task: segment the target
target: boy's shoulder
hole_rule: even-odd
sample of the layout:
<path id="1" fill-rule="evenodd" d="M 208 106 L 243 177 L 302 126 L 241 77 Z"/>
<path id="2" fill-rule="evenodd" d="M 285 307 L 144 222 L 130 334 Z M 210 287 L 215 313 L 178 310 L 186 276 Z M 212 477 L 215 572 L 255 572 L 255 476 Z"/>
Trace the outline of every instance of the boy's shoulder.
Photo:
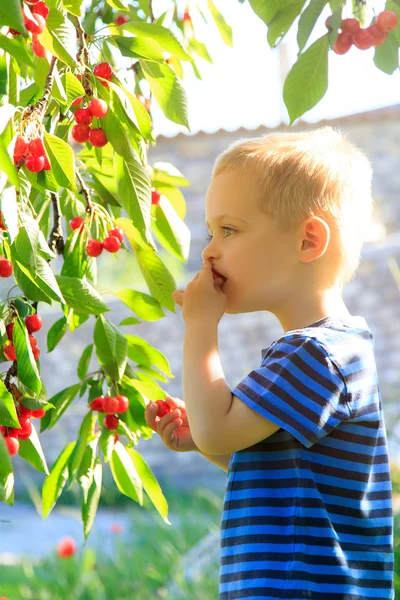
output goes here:
<path id="1" fill-rule="evenodd" d="M 268 347 L 261 350 L 262 362 L 270 355 L 281 356 L 289 355 L 298 351 L 299 346 L 304 346 L 307 351 L 307 346 L 311 349 L 315 349 L 327 355 L 331 360 L 340 369 L 357 360 L 365 360 L 366 364 L 374 360 L 374 337 L 363 316 L 351 316 L 344 319 L 337 319 L 330 317 L 326 317 L 304 328 L 288 331 Z"/>

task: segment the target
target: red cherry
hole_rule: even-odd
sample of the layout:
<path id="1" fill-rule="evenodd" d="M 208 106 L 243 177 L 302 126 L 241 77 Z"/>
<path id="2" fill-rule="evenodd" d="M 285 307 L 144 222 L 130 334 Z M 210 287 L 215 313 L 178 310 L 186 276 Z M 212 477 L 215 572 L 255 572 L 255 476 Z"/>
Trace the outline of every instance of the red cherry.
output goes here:
<path id="1" fill-rule="evenodd" d="M 33 355 L 35 360 L 37 361 L 39 359 L 40 355 L 40 349 L 37 347 L 33 347 L 35 348 L 32 348 Z"/>
<path id="2" fill-rule="evenodd" d="M 119 402 L 117 398 L 115 397 L 108 396 L 104 396 L 102 403 L 103 409 L 105 413 L 109 414 L 113 414 L 117 412 L 118 410 Z"/>
<path id="3" fill-rule="evenodd" d="M 30 154 L 36 157 L 41 157 L 46 155 L 45 149 L 41 138 L 37 138 L 32 140 L 29 144 L 28 150 L 29 154 Z"/>
<path id="4" fill-rule="evenodd" d="M 44 163 L 43 170 L 51 170 L 51 165 L 47 156 L 44 156 Z"/>
<path id="5" fill-rule="evenodd" d="M 103 240 L 103 246 L 105 250 L 112 253 L 116 252 L 120 249 L 121 243 L 119 239 L 115 236 L 111 236 Z"/>
<path id="6" fill-rule="evenodd" d="M 36 332 L 40 330 L 42 326 L 42 318 L 41 316 L 37 314 L 32 314 L 34 315 L 28 315 L 25 319 L 25 324 L 28 331 L 28 333 L 32 333 Z"/>
<path id="7" fill-rule="evenodd" d="M 342 31 L 338 36 L 333 47 L 333 51 L 337 54 L 341 55 L 346 53 L 351 47 L 353 43 L 353 36 L 350 32 Z"/>
<path id="8" fill-rule="evenodd" d="M 39 14 L 46 20 L 49 14 L 49 8 L 47 4 L 43 1 L 39 0 L 32 9 L 32 13 Z"/>
<path id="9" fill-rule="evenodd" d="M 191 21 L 192 19 L 190 15 L 189 10 L 187 7 L 184 12 L 183 18 L 183 22 L 187 21 Z"/>
<path id="10" fill-rule="evenodd" d="M 105 79 L 109 79 L 112 77 L 113 73 L 112 67 L 109 63 L 103 62 L 104 63 L 100 63 L 95 66 L 93 72 L 95 76 L 104 78 Z"/>
<path id="11" fill-rule="evenodd" d="M 103 400 L 104 396 L 100 396 L 91 401 L 89 405 L 92 410 L 100 412 L 104 412 L 103 409 Z"/>
<path id="12" fill-rule="evenodd" d="M 29 143 L 27 139 L 21 136 L 17 136 L 14 148 L 14 156 L 24 156 L 26 153 L 28 149 L 29 145 Z"/>
<path id="13" fill-rule="evenodd" d="M 28 4 L 33 5 L 37 4 L 40 1 L 38 0 L 27 0 Z"/>
<path id="14" fill-rule="evenodd" d="M 44 158 L 43 156 L 37 157 L 39 156 L 28 155 L 25 160 L 25 164 L 28 170 L 32 172 L 40 172 L 44 167 Z"/>
<path id="15" fill-rule="evenodd" d="M 355 18 L 347 18 L 342 20 L 341 24 L 341 28 L 342 32 L 347 32 L 353 34 L 357 32 L 360 28 L 360 22 Z"/>
<path id="16" fill-rule="evenodd" d="M 372 47 L 374 43 L 374 39 L 370 32 L 366 29 L 361 28 L 353 35 L 353 42 L 356 47 L 362 50 L 368 49 Z"/>
<path id="17" fill-rule="evenodd" d="M 122 395 L 117 395 L 116 397 L 118 400 L 118 404 L 119 402 L 117 413 L 122 413 L 127 411 L 129 407 L 129 400 L 126 396 Z"/>
<path id="18" fill-rule="evenodd" d="M 57 553 L 59 557 L 64 558 L 72 556 L 76 551 L 76 544 L 73 538 L 69 537 L 63 539 L 58 543 L 57 548 Z"/>
<path id="19" fill-rule="evenodd" d="M 39 14 L 35 14 L 33 19 L 27 18 L 26 17 L 24 22 L 26 29 L 32 33 L 37 34 L 39 34 L 43 32 L 46 27 L 46 20 Z"/>
<path id="20" fill-rule="evenodd" d="M 15 361 L 16 359 L 16 353 L 14 345 L 12 343 L 5 346 L 3 351 L 5 356 L 8 359 L 6 360 Z"/>
<path id="21" fill-rule="evenodd" d="M 8 450 L 10 456 L 17 454 L 19 449 L 20 444 L 17 438 L 10 436 L 5 436 L 4 439 L 7 446 Z"/>
<path id="22" fill-rule="evenodd" d="M 6 324 L 6 330 L 8 339 L 12 342 L 13 340 L 13 336 L 14 322 L 13 322 Z"/>
<path id="23" fill-rule="evenodd" d="M 38 418 L 41 419 L 44 415 L 45 417 L 46 412 L 44 409 L 40 408 L 32 411 L 32 415 L 30 415 L 34 418 Z"/>
<path id="24" fill-rule="evenodd" d="M 32 432 L 32 425 L 28 417 L 21 417 L 20 416 L 19 421 L 21 425 L 21 429 L 19 432 L 19 439 L 28 439 L 30 436 Z"/>
<path id="25" fill-rule="evenodd" d="M 129 21 L 129 17 L 126 15 L 121 15 L 116 18 L 115 23 L 117 26 L 121 26 L 122 25 L 128 21 Z"/>
<path id="26" fill-rule="evenodd" d="M 89 108 L 93 116 L 100 118 L 102 118 L 107 114 L 108 110 L 108 106 L 106 102 L 104 100 L 96 98 L 94 98 L 90 101 L 89 106 Z"/>
<path id="27" fill-rule="evenodd" d="M 158 405 L 158 409 L 157 416 L 161 418 L 162 417 L 167 414 L 171 411 L 171 409 L 167 402 L 166 402 L 163 400 L 157 400 L 156 403 Z"/>
<path id="28" fill-rule="evenodd" d="M 32 410 L 20 404 L 19 407 L 19 413 L 21 416 L 28 417 L 28 418 L 32 416 Z"/>
<path id="29" fill-rule="evenodd" d="M 153 187 L 152 189 L 151 187 L 152 197 L 151 195 L 152 200 L 152 204 L 157 205 L 158 205 L 160 200 L 161 194 Z"/>
<path id="30" fill-rule="evenodd" d="M 30 334 L 28 335 L 31 347 L 33 349 L 37 347 L 37 341 L 34 335 Z"/>
<path id="31" fill-rule="evenodd" d="M 112 230 L 109 230 L 108 232 L 108 236 L 114 236 L 118 238 L 122 244 L 124 240 L 124 232 L 121 227 L 117 227 Z"/>
<path id="32" fill-rule="evenodd" d="M 87 244 L 86 247 L 86 251 L 88 255 L 92 257 L 96 257 L 100 255 L 103 249 L 103 245 L 101 241 L 94 239 L 90 239 Z"/>
<path id="33" fill-rule="evenodd" d="M 388 32 L 383 30 L 376 21 L 375 23 L 372 24 L 367 28 L 374 40 L 374 46 L 379 46 L 387 39 L 388 33 Z"/>
<path id="34" fill-rule="evenodd" d="M 106 145 L 108 141 L 104 133 L 103 129 L 99 128 L 91 128 L 89 134 L 89 140 L 91 144 L 95 147 L 102 147 Z"/>
<path id="35" fill-rule="evenodd" d="M 79 105 L 82 101 L 84 97 L 85 96 L 79 96 L 81 97 L 77 97 L 71 104 L 71 106 L 75 106 Z"/>
<path id="36" fill-rule="evenodd" d="M 88 125 L 92 124 L 93 116 L 91 112 L 88 108 L 78 108 L 74 114 L 74 118 L 77 124 L 82 125 Z"/>
<path id="37" fill-rule="evenodd" d="M 74 217 L 74 218 L 70 220 L 70 225 L 72 230 L 76 230 L 76 229 L 80 228 L 81 232 L 84 228 L 84 219 L 80 217 Z"/>
<path id="38" fill-rule="evenodd" d="M 0 277 L 6 278 L 12 275 L 13 271 L 12 263 L 3 257 L 0 257 Z"/>
<path id="39" fill-rule="evenodd" d="M 398 16 L 395 11 L 389 10 L 385 10 L 378 14 L 377 21 L 380 28 L 387 32 L 388 32 L 396 28 L 398 23 Z"/>
<path id="40" fill-rule="evenodd" d="M 13 158 L 14 165 L 19 166 L 21 166 L 23 163 L 25 159 L 25 157 L 23 156 L 18 156 L 14 155 Z"/>
<path id="41" fill-rule="evenodd" d="M 3 221 L 3 216 L 1 210 L 0 213 L 0 228 L 1 230 L 5 230 L 6 231 L 7 229 Z"/>
<path id="42" fill-rule="evenodd" d="M 73 126 L 71 132 L 71 134 L 73 138 L 76 142 L 83 143 L 87 142 L 89 139 L 90 127 L 87 125 L 80 125 L 76 124 L 78 125 Z"/>
<path id="43" fill-rule="evenodd" d="M 42 45 L 39 40 L 35 39 L 33 39 L 32 44 L 32 48 L 33 52 L 37 57 L 42 58 L 46 57 L 46 49 Z"/>
<path id="44" fill-rule="evenodd" d="M 109 430 L 115 430 L 118 428 L 119 420 L 117 416 L 113 415 L 107 415 L 104 420 L 104 426 Z"/>

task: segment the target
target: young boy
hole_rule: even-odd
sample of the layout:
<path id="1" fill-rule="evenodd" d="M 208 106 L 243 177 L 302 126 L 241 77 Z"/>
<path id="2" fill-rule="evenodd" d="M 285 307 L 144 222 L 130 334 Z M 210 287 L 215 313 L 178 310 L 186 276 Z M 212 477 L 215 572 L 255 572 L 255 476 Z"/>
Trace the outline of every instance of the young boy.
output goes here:
<path id="1" fill-rule="evenodd" d="M 234 142 L 216 161 L 206 199 L 207 224 L 211 232 L 209 245 L 203 250 L 203 267 L 184 290 L 174 291 L 173 298 L 181 308 L 186 327 L 183 350 L 183 400 L 166 398 L 173 411 L 159 419 L 153 402 L 146 407 L 146 420 L 169 448 L 178 451 L 196 450 L 228 472 L 222 519 L 219 600 L 270 600 L 280 598 L 295 600 L 393 600 L 393 531 L 392 492 L 385 425 L 374 354 L 374 338 L 363 316 L 351 316 L 342 299 L 342 286 L 354 277 L 372 210 L 371 184 L 372 172 L 368 159 L 336 129 L 325 127 L 309 132 L 276 134 Z M 226 383 L 219 358 L 217 328 L 222 315 L 265 310 L 276 315 L 285 333 L 262 352 L 262 362 L 231 390 Z"/>

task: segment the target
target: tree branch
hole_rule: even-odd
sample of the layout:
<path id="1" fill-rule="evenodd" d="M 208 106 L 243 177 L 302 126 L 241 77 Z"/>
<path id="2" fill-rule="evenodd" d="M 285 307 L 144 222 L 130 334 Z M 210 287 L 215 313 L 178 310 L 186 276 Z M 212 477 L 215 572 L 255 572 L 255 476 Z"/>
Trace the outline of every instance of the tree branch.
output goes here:
<path id="1" fill-rule="evenodd" d="M 62 217 L 58 194 L 51 192 L 50 194 L 53 210 L 54 219 L 53 223 L 53 227 L 50 233 L 48 245 L 53 252 L 63 256 L 65 246 L 63 237 L 62 224 Z"/>
<path id="2" fill-rule="evenodd" d="M 82 27 L 81 23 L 78 17 L 75 17 L 76 28 L 78 40 L 78 50 L 76 58 L 79 63 L 84 65 L 85 69 L 84 76 L 82 81 L 85 92 L 90 98 L 93 94 L 92 87 L 91 87 L 89 79 L 90 72 L 88 68 L 90 61 L 90 57 L 89 52 L 86 41 L 87 35 L 84 31 Z"/>
<path id="3" fill-rule="evenodd" d="M 45 86 L 43 96 L 34 104 L 30 105 L 23 111 L 22 116 L 22 120 L 26 119 L 34 113 L 37 113 L 38 120 L 42 121 L 46 111 L 47 105 L 49 101 L 52 89 L 54 78 L 54 70 L 56 65 L 57 57 L 53 56 L 51 60 L 50 65 L 49 71 L 46 78 Z"/>
<path id="4" fill-rule="evenodd" d="M 87 207 L 86 210 L 89 214 L 93 209 L 93 204 L 90 199 L 91 195 L 91 191 L 86 185 L 78 169 L 76 169 L 75 172 L 76 177 L 78 180 L 81 187 L 80 193 L 81 192 L 85 198 Z"/>

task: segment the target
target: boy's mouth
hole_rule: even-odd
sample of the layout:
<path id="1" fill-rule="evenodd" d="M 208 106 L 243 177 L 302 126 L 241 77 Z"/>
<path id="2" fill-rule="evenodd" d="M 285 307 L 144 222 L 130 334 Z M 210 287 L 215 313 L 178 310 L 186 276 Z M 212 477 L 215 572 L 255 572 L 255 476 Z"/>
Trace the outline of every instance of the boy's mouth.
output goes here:
<path id="1" fill-rule="evenodd" d="M 219 273 L 213 269 L 212 271 L 214 279 L 219 278 L 217 277 L 221 277 L 225 282 L 227 279 L 227 278 Z"/>

